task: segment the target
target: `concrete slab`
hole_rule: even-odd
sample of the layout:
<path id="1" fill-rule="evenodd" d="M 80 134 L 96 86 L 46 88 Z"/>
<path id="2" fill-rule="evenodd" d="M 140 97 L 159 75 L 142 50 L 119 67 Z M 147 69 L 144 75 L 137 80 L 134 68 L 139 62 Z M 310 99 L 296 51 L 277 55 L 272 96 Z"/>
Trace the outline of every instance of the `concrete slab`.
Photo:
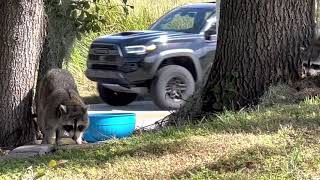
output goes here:
<path id="1" fill-rule="evenodd" d="M 126 106 L 112 106 L 105 104 L 95 104 L 89 105 L 89 111 L 136 111 L 134 112 L 141 111 L 154 111 L 164 111 L 160 109 L 151 101 L 135 101 Z"/>
<path id="2" fill-rule="evenodd" d="M 29 154 L 34 155 L 32 154 L 39 155 L 44 155 L 53 152 L 55 149 L 54 145 L 40 144 L 42 145 L 27 145 L 21 146 L 11 151 L 9 154 Z"/>
<path id="3" fill-rule="evenodd" d="M 136 129 L 138 129 L 146 127 L 146 129 L 151 129 L 154 127 L 153 124 L 160 120 L 161 120 L 169 115 L 174 111 L 167 111 L 161 110 L 151 101 L 138 101 L 130 104 L 126 106 L 115 107 L 107 105 L 108 104 L 99 104 L 89 105 L 89 114 L 102 113 L 135 113 L 136 115 Z"/>
<path id="4" fill-rule="evenodd" d="M 17 147 L 17 148 L 9 152 L 7 155 L 0 157 L 0 160 L 13 159 L 18 159 L 29 158 L 37 156 L 42 156 L 51 153 L 56 150 L 54 145 L 25 145 L 23 146 Z"/>

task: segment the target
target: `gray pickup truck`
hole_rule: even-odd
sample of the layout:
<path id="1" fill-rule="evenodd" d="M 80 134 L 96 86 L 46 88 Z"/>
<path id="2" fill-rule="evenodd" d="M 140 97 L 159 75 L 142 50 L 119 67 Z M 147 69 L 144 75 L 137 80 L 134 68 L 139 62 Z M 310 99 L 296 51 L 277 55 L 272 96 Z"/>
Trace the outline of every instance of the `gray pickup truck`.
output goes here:
<path id="1" fill-rule="evenodd" d="M 183 105 L 186 99 L 191 96 L 194 92 L 204 81 L 206 75 L 212 64 L 217 42 L 216 31 L 216 3 L 192 3 L 175 8 L 166 14 L 153 24 L 148 30 L 123 32 L 116 34 L 99 37 L 92 42 L 89 52 L 87 65 L 86 76 L 91 80 L 97 82 L 99 94 L 103 101 L 114 106 L 124 106 L 134 101 L 138 95 L 143 96 L 151 96 L 156 105 L 163 109 L 177 109 Z"/>

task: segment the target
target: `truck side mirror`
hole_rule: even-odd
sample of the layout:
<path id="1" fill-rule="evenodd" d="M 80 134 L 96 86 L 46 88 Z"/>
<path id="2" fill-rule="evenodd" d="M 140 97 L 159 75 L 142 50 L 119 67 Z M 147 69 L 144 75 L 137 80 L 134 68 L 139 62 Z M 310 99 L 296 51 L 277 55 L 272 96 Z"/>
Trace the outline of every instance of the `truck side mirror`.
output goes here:
<path id="1" fill-rule="evenodd" d="M 217 33 L 216 26 L 216 24 L 212 25 L 206 32 L 205 30 L 204 37 L 205 35 L 205 40 L 211 40 L 211 36 L 214 35 L 218 34 Z"/>

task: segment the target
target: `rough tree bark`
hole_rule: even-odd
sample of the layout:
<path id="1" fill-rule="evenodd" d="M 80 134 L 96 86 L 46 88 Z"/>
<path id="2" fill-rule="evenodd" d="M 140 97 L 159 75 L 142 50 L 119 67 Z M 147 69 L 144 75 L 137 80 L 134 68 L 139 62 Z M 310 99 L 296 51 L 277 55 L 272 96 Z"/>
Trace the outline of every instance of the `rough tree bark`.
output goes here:
<path id="1" fill-rule="evenodd" d="M 314 38 L 318 38 L 320 35 L 320 0 L 315 0 L 315 17 L 316 27 L 315 32 L 316 30 L 316 37 Z"/>
<path id="2" fill-rule="evenodd" d="M 300 47 L 306 46 L 313 37 L 314 33 L 314 0 L 274 0 L 270 1 L 254 0 L 221 0 L 220 13 L 220 24 L 217 50 L 210 76 L 202 94 L 203 105 L 201 109 L 205 112 L 221 111 L 225 108 L 230 109 L 238 109 L 249 104 L 256 103 L 258 99 L 271 84 L 282 82 L 287 83 L 298 79 L 302 68 L 300 60 Z"/>
<path id="3" fill-rule="evenodd" d="M 42 0 L 8 0 L 4 1 L 0 1 L 0 75 L 0 128 L 0 146 L 16 146 L 33 140 L 34 132 L 31 113 L 32 95 L 32 91 L 35 81 L 35 77 L 36 67 L 40 57 L 41 50 L 43 43 L 43 28 L 44 6 Z"/>
<path id="4" fill-rule="evenodd" d="M 62 68 L 65 59 L 68 59 L 76 37 L 76 28 L 73 21 L 67 18 L 67 11 L 70 4 L 72 0 L 67 0 L 59 1 L 62 3 L 57 4 L 55 8 L 51 7 L 50 6 L 49 0 L 47 0 L 46 17 L 46 27 L 47 35 L 44 43 L 43 50 L 40 61 L 38 75 L 38 80 L 40 80 L 47 71 L 53 68 Z"/>

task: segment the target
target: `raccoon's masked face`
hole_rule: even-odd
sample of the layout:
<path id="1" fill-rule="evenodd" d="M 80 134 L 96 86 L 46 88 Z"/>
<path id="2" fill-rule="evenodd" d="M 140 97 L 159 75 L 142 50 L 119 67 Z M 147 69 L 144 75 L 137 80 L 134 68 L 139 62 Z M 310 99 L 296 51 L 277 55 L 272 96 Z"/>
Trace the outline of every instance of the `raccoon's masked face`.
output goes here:
<path id="1" fill-rule="evenodd" d="M 87 110 L 87 107 L 85 107 L 77 105 L 67 105 L 69 106 L 64 105 L 60 105 L 59 109 L 60 113 L 61 125 L 62 129 L 71 135 L 73 140 L 78 144 L 82 144 L 82 138 L 83 134 L 89 125 Z"/>

